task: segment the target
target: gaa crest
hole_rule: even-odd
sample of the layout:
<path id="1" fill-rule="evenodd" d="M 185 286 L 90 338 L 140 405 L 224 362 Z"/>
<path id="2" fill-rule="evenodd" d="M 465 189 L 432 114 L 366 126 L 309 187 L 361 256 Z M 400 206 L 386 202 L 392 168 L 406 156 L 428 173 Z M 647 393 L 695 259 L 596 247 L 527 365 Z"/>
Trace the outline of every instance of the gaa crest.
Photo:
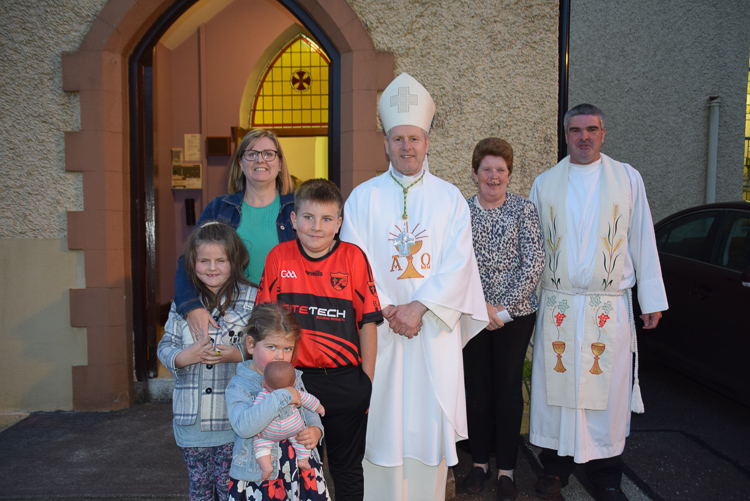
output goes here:
<path id="1" fill-rule="evenodd" d="M 348 284 L 348 280 L 349 274 L 338 272 L 330 274 L 332 287 L 336 290 L 339 291 L 343 290 Z"/>

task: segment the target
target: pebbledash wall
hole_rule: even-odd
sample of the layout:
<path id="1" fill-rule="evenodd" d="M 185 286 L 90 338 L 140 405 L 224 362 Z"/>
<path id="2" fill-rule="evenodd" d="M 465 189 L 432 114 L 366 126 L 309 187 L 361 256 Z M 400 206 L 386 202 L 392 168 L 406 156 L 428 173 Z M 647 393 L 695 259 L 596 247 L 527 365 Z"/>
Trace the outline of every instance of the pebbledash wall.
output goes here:
<path id="1" fill-rule="evenodd" d="M 171 2 L 167 0 L 72 0 L 63 3 L 46 0 L 0 2 L 0 122 L 3 132 L 0 151 L 3 179 L 0 188 L 0 341 L 4 348 L 0 352 L 0 412 L 64 409 L 93 410 L 118 409 L 133 404 L 134 395 L 131 274 L 127 60 L 135 44 Z M 558 2 L 551 1 L 512 2 L 468 1 L 422 2 L 407 1 L 299 0 L 299 4 L 322 29 L 341 53 L 341 141 L 342 189 L 347 195 L 353 187 L 387 167 L 376 115 L 378 94 L 399 71 L 410 71 L 434 94 L 438 110 L 432 137 L 430 161 L 434 171 L 472 194 L 468 163 L 474 142 L 490 134 L 505 137 L 514 144 L 518 157 L 512 190 L 526 194 L 535 175 L 555 162 L 556 146 Z"/>
<path id="2" fill-rule="evenodd" d="M 71 327 L 69 290 L 86 288 L 83 252 L 68 249 L 67 211 L 81 211 L 84 206 L 82 173 L 66 172 L 64 132 L 80 129 L 80 103 L 78 94 L 63 91 L 61 61 L 63 51 L 76 51 L 106 0 L 63 2 L 19 0 L 0 3 L 0 128 L 2 135 L 0 144 L 0 337 L 3 348 L 0 352 L 0 411 L 72 409 L 73 405 L 72 367 L 88 364 L 86 329 Z"/>
<path id="3" fill-rule="evenodd" d="M 571 107 L 582 102 L 589 102 L 602 108 L 606 117 L 606 136 L 602 151 L 619 160 L 629 163 L 641 172 L 645 182 L 654 222 L 676 211 L 705 203 L 707 156 L 708 152 L 709 96 L 720 97 L 716 201 L 741 201 L 744 131 L 750 49 L 750 11 L 746 0 L 686 0 L 648 3 L 607 0 L 573 0 L 571 7 L 569 64 L 570 78 L 569 103 Z"/>

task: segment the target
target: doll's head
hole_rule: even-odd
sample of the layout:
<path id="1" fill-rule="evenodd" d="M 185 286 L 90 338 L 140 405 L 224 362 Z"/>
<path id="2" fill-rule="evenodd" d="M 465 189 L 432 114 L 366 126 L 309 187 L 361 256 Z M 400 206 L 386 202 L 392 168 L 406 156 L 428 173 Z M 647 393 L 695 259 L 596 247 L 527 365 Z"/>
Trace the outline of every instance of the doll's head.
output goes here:
<path id="1" fill-rule="evenodd" d="M 263 387 L 269 391 L 274 391 L 278 389 L 294 386 L 296 377 L 295 370 L 291 363 L 283 361 L 274 361 L 267 364 L 263 373 Z"/>

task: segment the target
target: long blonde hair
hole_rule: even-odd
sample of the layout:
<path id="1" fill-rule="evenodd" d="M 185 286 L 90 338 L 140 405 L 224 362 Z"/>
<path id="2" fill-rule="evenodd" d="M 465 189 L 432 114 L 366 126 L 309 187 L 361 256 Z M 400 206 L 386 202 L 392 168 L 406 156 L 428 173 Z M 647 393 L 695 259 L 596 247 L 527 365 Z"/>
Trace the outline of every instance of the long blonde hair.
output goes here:
<path id="1" fill-rule="evenodd" d="M 246 185 L 246 179 L 240 165 L 240 162 L 245 151 L 250 148 L 259 140 L 264 137 L 269 138 L 275 145 L 280 166 L 280 170 L 276 180 L 276 186 L 281 196 L 294 192 L 294 183 L 289 172 L 285 157 L 277 137 L 273 132 L 263 129 L 255 129 L 247 133 L 240 142 L 230 161 L 230 173 L 228 185 L 228 192 L 231 194 L 243 192 L 244 193 Z"/>

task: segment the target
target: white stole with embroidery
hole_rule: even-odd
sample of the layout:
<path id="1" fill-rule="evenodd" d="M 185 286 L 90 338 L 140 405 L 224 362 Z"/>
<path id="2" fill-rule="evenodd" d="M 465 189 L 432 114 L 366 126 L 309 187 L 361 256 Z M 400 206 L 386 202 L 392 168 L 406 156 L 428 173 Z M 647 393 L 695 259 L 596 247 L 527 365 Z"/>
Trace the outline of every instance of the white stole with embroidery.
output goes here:
<path id="1" fill-rule="evenodd" d="M 602 154 L 599 184 L 599 215 L 595 270 L 592 278 L 586 289 L 577 289 L 572 286 L 568 271 L 566 206 L 568 189 L 569 157 L 565 158 L 548 172 L 541 187 L 540 216 L 545 243 L 546 263 L 540 282 L 545 292 L 540 308 L 546 308 L 545 320 L 542 331 L 548 404 L 570 408 L 606 410 L 614 355 L 617 320 L 617 299 L 625 293 L 620 287 L 626 253 L 630 205 L 629 180 L 622 164 Z M 579 380 L 578 400 L 576 402 L 576 376 L 573 371 L 576 332 L 582 323 L 583 336 Z M 575 295 L 587 295 L 584 318 L 576 318 L 573 306 Z"/>

